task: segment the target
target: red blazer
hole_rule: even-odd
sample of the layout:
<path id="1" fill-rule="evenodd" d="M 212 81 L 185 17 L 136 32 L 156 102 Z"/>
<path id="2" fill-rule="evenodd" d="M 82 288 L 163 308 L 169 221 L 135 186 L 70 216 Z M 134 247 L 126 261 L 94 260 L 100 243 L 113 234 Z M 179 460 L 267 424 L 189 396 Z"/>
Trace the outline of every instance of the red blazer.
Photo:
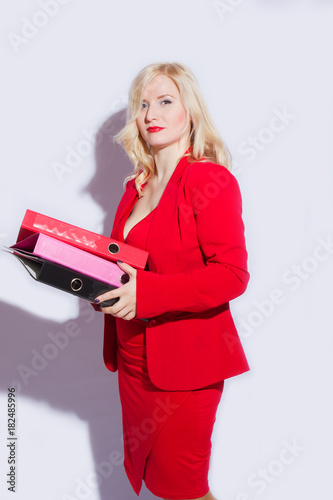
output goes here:
<path id="1" fill-rule="evenodd" d="M 177 165 L 165 189 L 153 216 L 147 240 L 149 270 L 137 270 L 137 318 L 151 318 L 146 324 L 146 344 L 148 372 L 153 384 L 164 390 L 193 390 L 250 370 L 229 309 L 229 301 L 241 295 L 246 289 L 249 277 L 245 244 L 241 196 L 237 180 L 224 166 L 204 161 L 191 163 L 184 156 Z M 111 371 L 117 371 L 117 355 L 116 318 L 107 314 L 105 320 L 103 355 L 106 366 Z M 125 192 L 118 207 L 111 236 L 116 239 L 124 238 L 119 232 L 138 197 L 133 180 L 127 183 Z"/>

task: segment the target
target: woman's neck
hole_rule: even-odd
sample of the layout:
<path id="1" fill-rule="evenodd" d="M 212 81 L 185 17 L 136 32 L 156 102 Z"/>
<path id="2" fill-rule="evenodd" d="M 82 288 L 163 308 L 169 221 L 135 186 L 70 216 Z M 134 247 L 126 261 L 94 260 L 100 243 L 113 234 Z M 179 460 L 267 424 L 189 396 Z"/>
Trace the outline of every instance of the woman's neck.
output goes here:
<path id="1" fill-rule="evenodd" d="M 189 143 L 187 139 L 186 141 L 181 141 L 166 147 L 153 151 L 153 156 L 155 164 L 155 175 L 154 173 L 155 181 L 159 184 L 163 184 L 167 182 L 170 178 L 180 158 L 182 157 L 189 147 Z"/>

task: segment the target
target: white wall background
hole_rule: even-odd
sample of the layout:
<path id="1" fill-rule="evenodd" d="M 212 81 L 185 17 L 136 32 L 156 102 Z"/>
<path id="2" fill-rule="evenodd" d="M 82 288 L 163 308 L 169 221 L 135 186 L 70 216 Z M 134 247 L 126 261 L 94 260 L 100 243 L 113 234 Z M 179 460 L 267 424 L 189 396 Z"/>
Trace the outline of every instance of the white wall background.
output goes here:
<path id="1" fill-rule="evenodd" d="M 219 500 L 281 500 L 324 498 L 331 491 L 332 407 L 331 399 L 332 355 L 332 187 L 333 76 L 331 63 L 333 4 L 330 0 L 227 0 L 218 2 L 199 0 L 158 2 L 150 0 L 120 2 L 64 0 L 3 0 L 0 5 L 1 27 L 1 215 L 0 236 L 2 245 L 13 245 L 23 215 L 28 208 L 109 236 L 115 209 L 122 194 L 122 180 L 132 167 L 110 138 L 123 124 L 127 91 L 134 76 L 144 65 L 158 61 L 178 61 L 186 64 L 195 72 L 215 122 L 234 156 L 235 174 L 242 190 L 251 279 L 246 293 L 231 304 L 252 371 L 227 381 L 214 428 L 210 480 L 211 489 Z M 7 488 L 7 387 L 17 387 L 16 499 L 53 500 L 136 499 L 122 467 L 121 414 L 116 375 L 106 371 L 102 359 L 102 317 L 68 295 L 34 282 L 13 258 L 2 252 L 0 256 L 1 276 L 1 311 L 0 498 L 14 498 Z M 148 500 L 154 496 L 143 486 L 140 497 Z M 99 144 L 86 138 L 99 131 Z M 74 149 L 77 153 L 75 166 L 68 161 Z M 62 347 L 55 347 L 55 339 L 62 339 Z M 66 170 L 59 173 L 59 162 Z"/>

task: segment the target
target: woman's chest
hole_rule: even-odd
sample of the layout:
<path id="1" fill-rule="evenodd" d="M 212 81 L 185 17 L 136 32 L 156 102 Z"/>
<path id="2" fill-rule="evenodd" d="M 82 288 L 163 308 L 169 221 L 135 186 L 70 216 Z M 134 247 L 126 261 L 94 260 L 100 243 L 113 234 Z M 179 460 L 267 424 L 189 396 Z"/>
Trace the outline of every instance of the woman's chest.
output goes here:
<path id="1" fill-rule="evenodd" d="M 144 189 L 141 197 L 135 200 L 131 211 L 125 222 L 123 230 L 123 236 L 125 241 L 130 231 L 138 224 L 150 215 L 157 207 L 162 196 L 164 188 L 156 189 L 149 188 L 147 184 Z"/>
<path id="2" fill-rule="evenodd" d="M 192 196 L 189 197 L 183 186 L 169 183 L 160 200 L 149 196 L 139 198 L 134 187 L 124 195 L 120 216 L 116 217 L 111 236 L 131 245 L 146 249 L 149 253 L 149 269 L 154 272 L 166 273 L 183 272 L 190 272 L 193 268 L 203 266 L 203 257 L 198 239 L 195 214 L 193 208 Z"/>

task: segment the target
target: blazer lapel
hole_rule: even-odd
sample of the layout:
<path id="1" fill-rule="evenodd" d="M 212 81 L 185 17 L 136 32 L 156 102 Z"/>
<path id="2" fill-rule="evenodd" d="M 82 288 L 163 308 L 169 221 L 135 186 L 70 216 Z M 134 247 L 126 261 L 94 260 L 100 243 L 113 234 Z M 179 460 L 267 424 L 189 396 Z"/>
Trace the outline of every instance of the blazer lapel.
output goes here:
<path id="1" fill-rule="evenodd" d="M 149 257 L 149 268 L 155 272 L 159 272 L 161 264 L 168 255 L 168 247 L 167 242 L 169 241 L 173 225 L 178 216 L 178 193 L 177 184 L 183 172 L 188 165 L 188 156 L 183 156 L 178 163 L 171 177 L 168 182 L 157 207 L 153 215 L 147 238 L 147 248 L 155 258 Z M 111 237 L 119 240 L 124 238 L 119 233 L 119 229 L 122 225 L 123 217 L 127 218 L 137 199 L 138 195 L 135 185 L 134 180 L 130 180 L 131 184 L 125 192 L 118 207 L 115 217 Z M 189 151 L 188 149 L 185 154 Z"/>
<path id="2" fill-rule="evenodd" d="M 167 184 L 162 196 L 153 216 L 147 238 L 147 248 L 154 258 L 150 257 L 149 261 L 151 270 L 158 273 L 160 270 L 162 262 L 168 257 L 169 253 L 168 243 L 172 235 L 172 230 L 176 221 L 178 220 L 178 191 L 177 184 L 188 164 L 188 156 L 183 156 L 177 165 L 170 179 Z"/>
<path id="3" fill-rule="evenodd" d="M 115 215 L 112 232 L 111 233 L 111 238 L 119 239 L 118 229 L 124 217 L 129 215 L 130 211 L 131 210 L 138 195 L 137 191 L 134 184 L 134 181 L 130 181 L 131 185 L 124 193 L 117 210 Z M 121 235 L 121 240 L 123 235 Z"/>

